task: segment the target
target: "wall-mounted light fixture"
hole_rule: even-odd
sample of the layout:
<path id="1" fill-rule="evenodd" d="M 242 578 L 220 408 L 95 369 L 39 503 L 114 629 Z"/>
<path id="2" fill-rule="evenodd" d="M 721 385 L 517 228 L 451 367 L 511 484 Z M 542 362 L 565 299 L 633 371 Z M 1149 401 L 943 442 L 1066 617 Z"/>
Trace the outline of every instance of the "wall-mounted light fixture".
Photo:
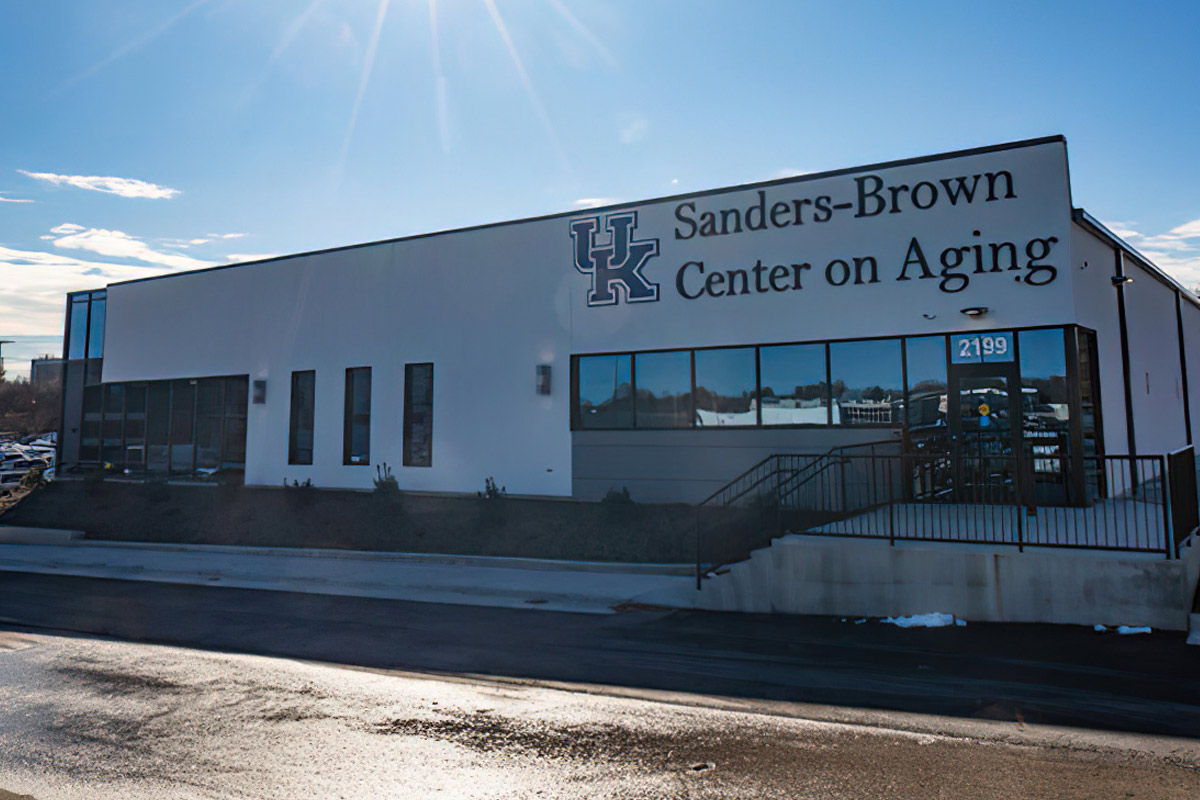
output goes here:
<path id="1" fill-rule="evenodd" d="M 1133 277 L 1126 275 L 1114 275 L 1111 279 L 1112 284 L 1115 286 L 1119 286 L 1133 282 Z"/>
<path id="2" fill-rule="evenodd" d="M 551 365 L 547 364 L 539 364 L 536 369 L 536 390 L 539 395 L 551 395 Z"/>
<path id="3" fill-rule="evenodd" d="M 266 404 L 267 380 L 253 380 L 252 391 L 252 404 Z"/>
<path id="4" fill-rule="evenodd" d="M 961 309 L 961 313 L 966 316 L 972 318 L 977 318 L 985 316 L 989 311 L 988 307 L 980 306 L 976 306 L 974 307 L 969 307 Z"/>

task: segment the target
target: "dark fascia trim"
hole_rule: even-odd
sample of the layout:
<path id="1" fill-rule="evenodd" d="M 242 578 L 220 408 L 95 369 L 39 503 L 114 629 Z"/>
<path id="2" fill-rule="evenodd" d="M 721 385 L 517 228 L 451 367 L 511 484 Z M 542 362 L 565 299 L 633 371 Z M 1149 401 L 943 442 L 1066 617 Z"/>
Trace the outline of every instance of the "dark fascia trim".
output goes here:
<path id="1" fill-rule="evenodd" d="M 176 278 L 223 270 L 283 261 L 290 259 L 343 252 L 361 248 L 411 241 L 433 237 L 590 214 L 596 214 L 636 206 L 669 202 L 801 183 L 872 170 L 880 170 L 1056 143 L 1066 144 L 1065 136 L 1058 134 L 1049 136 L 952 151 L 932 155 L 881 162 L 790 177 L 613 204 L 589 208 L 456 228 L 279 256 L 271 258 L 117 282 L 108 286 L 118 286 Z"/>
<path id="2" fill-rule="evenodd" d="M 1200 307 L 1200 299 L 1191 291 L 1148 259 L 1120 237 L 1113 233 L 1102 223 L 1082 208 L 1073 208 L 1072 217 L 1075 222 L 1108 242 L 1112 246 L 1122 250 L 1130 261 L 1171 290 L 1179 292 L 1195 306 Z"/>

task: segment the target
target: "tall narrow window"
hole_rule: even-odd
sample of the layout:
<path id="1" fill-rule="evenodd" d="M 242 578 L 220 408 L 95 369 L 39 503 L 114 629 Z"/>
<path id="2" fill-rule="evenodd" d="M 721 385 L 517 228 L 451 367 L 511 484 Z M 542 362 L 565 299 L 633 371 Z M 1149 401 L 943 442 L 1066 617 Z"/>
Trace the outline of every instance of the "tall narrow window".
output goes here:
<path id="1" fill-rule="evenodd" d="M 432 465 L 432 443 L 433 385 L 433 363 L 420 363 L 405 365 L 405 392 L 403 426 L 403 466 L 428 467 Z"/>
<path id="2" fill-rule="evenodd" d="M 298 465 L 312 465 L 313 459 L 315 389 L 315 371 L 296 371 L 292 373 L 289 437 L 289 464 Z"/>
<path id="3" fill-rule="evenodd" d="M 370 443 L 371 367 L 346 369 L 344 432 L 344 465 L 370 465 Z"/>

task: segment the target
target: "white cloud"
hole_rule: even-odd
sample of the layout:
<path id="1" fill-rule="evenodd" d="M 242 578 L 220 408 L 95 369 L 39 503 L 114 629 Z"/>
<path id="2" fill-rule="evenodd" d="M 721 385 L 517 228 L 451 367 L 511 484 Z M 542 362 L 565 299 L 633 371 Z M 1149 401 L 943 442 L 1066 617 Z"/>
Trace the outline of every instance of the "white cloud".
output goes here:
<path id="1" fill-rule="evenodd" d="M 34 335 L 61 332 L 63 324 L 64 303 L 66 292 L 101 287 L 107 283 L 166 273 L 166 269 L 115 264 L 79 259 L 59 253 L 21 250 L 0 246 L 0 308 L 4 309 L 5 334 Z"/>
<path id="2" fill-rule="evenodd" d="M 230 254 L 225 257 L 226 263 L 237 263 L 264 260 L 278 257 L 279 254 L 271 253 L 253 253 L 251 254 Z"/>
<path id="3" fill-rule="evenodd" d="M 137 260 L 147 263 L 179 270 L 193 269 L 211 266 L 212 262 L 203 261 L 179 254 L 155 250 L 142 240 L 121 231 L 101 229 L 86 229 L 69 223 L 54 229 L 67 234 L 54 240 L 54 245 L 59 248 L 90 251 L 103 256 Z"/>
<path id="4" fill-rule="evenodd" d="M 57 185 L 68 185 L 73 187 L 106 193 L 128 198 L 168 199 L 180 194 L 179 190 L 131 178 L 71 175 L 63 175 L 51 173 L 37 173 L 24 170 L 17 170 L 22 174 L 34 179 Z"/>
<path id="5" fill-rule="evenodd" d="M 1117 236 L 1123 238 L 1131 238 L 1141 236 L 1136 229 L 1137 223 L 1133 222 L 1102 221 L 1102 224 L 1110 231 Z"/>
<path id="6" fill-rule="evenodd" d="M 581 208 L 591 208 L 617 204 L 622 202 L 620 198 L 606 197 L 593 197 L 589 198 L 581 198 L 574 201 L 574 206 Z"/>
<path id="7" fill-rule="evenodd" d="M 645 136 L 647 132 L 649 124 L 645 118 L 637 118 L 622 127 L 618 135 L 619 141 L 623 144 L 632 144 L 642 140 Z"/>
<path id="8" fill-rule="evenodd" d="M 1170 234 L 1180 238 L 1187 239 L 1200 238 L 1200 218 L 1198 218 L 1171 229 Z"/>
<path id="9" fill-rule="evenodd" d="M 236 232 L 238 233 L 227 233 L 223 234 L 219 233 L 210 233 L 205 235 L 210 239 L 225 239 L 225 240 L 241 238 L 247 235 L 244 233 Z"/>
<path id="10" fill-rule="evenodd" d="M 1134 222 L 1102 222 L 1110 231 L 1126 240 L 1154 264 L 1172 276 L 1186 287 L 1192 288 L 1200 286 L 1200 240 L 1200 219 L 1195 219 L 1175 227 L 1164 233 L 1148 235 L 1138 231 L 1138 224 Z"/>
<path id="11" fill-rule="evenodd" d="M 22 198 L 10 198 L 2 196 L 8 192 L 0 192 L 0 202 L 21 204 L 34 202 L 34 200 Z"/>
<path id="12" fill-rule="evenodd" d="M 68 234 L 85 230 L 85 226 L 69 223 L 64 223 L 50 229 L 50 233 L 55 234 Z M 45 238 L 55 238 L 53 237 L 42 237 Z"/>
<path id="13" fill-rule="evenodd" d="M 796 177 L 806 174 L 805 170 L 787 167 L 777 170 L 769 176 L 768 180 L 782 179 Z"/>

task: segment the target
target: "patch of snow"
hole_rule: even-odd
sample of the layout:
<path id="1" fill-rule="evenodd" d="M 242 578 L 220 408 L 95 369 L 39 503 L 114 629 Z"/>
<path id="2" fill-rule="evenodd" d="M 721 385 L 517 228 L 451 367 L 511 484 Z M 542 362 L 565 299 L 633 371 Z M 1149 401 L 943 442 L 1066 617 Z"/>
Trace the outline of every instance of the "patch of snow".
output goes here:
<path id="1" fill-rule="evenodd" d="M 1126 635 L 1135 634 L 1150 634 L 1152 631 L 1149 626 L 1126 626 L 1122 625 L 1117 628 L 1118 634 Z"/>
<path id="2" fill-rule="evenodd" d="M 902 628 L 921 627 L 944 627 L 956 624 L 954 615 L 940 612 L 931 613 L 901 617 L 889 617 L 881 621 L 886 624 L 892 624 Z"/>
<path id="3" fill-rule="evenodd" d="M 1191 632 L 1186 640 L 1186 644 L 1191 645 L 1200 645 L 1200 630 L 1196 630 Z"/>
<path id="4" fill-rule="evenodd" d="M 1102 633 L 1108 630 L 1106 626 L 1101 624 L 1097 624 L 1093 626 L 1093 631 Z"/>
<path id="5" fill-rule="evenodd" d="M 963 619 L 957 618 L 955 620 L 955 626 L 961 627 L 965 627 L 967 625 L 967 621 Z"/>
<path id="6" fill-rule="evenodd" d="M 866 617 L 864 617 L 854 621 L 854 624 L 858 625 L 866 623 L 868 621 Z"/>

